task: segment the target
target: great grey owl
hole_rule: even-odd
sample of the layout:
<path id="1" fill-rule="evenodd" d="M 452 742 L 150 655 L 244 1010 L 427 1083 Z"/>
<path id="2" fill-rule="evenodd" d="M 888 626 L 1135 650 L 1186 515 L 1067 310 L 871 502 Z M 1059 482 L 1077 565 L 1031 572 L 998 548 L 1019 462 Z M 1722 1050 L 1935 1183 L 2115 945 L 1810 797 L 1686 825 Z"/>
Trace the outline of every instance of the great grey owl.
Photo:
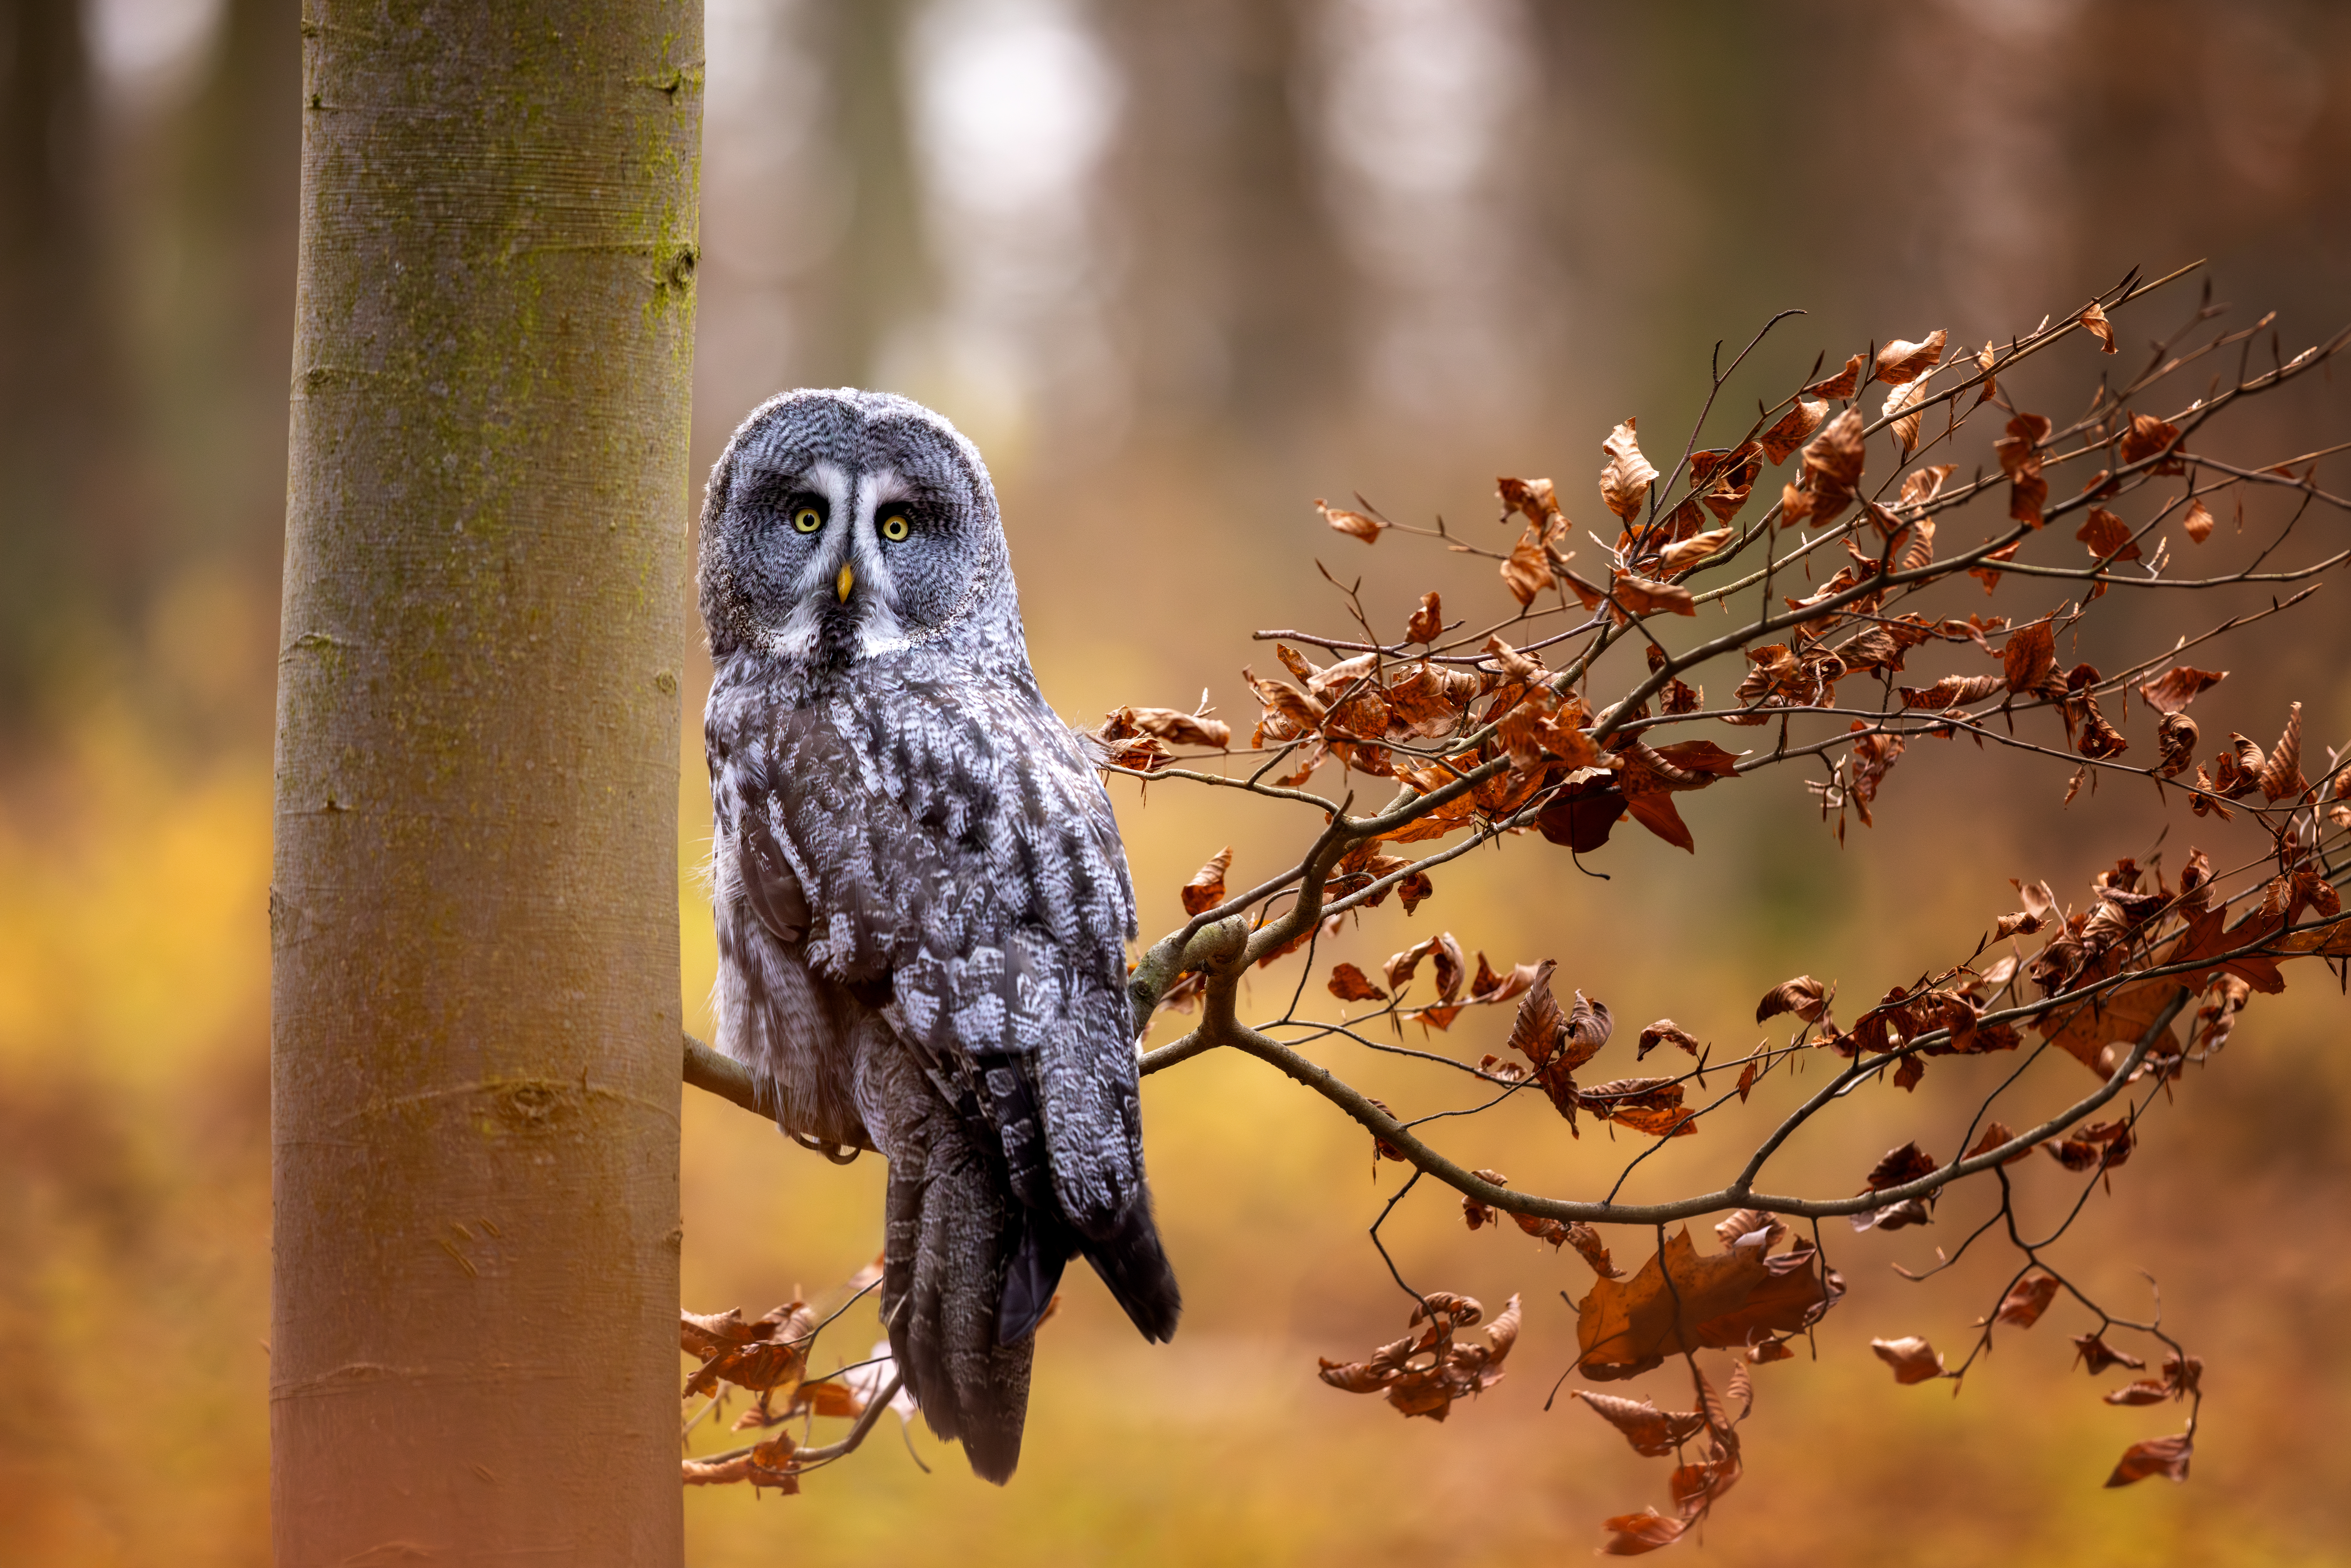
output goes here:
<path id="1" fill-rule="evenodd" d="M 882 1310 L 897 1362 L 932 1430 L 962 1442 L 975 1471 L 1000 1483 L 1016 1467 L 1036 1327 L 1071 1255 L 1085 1255 L 1147 1339 L 1171 1337 L 1181 1305 L 1145 1186 L 1123 940 L 1134 932 L 1134 894 L 1110 803 L 1081 745 L 1045 703 L 1031 670 L 993 486 L 977 451 L 943 417 L 900 396 L 846 390 L 793 392 L 763 404 L 737 429 L 709 480 L 701 529 L 700 598 L 716 672 L 705 720 L 713 798 L 718 1044 L 768 1086 L 782 1129 L 807 1144 L 879 1149 L 889 1164 Z"/>

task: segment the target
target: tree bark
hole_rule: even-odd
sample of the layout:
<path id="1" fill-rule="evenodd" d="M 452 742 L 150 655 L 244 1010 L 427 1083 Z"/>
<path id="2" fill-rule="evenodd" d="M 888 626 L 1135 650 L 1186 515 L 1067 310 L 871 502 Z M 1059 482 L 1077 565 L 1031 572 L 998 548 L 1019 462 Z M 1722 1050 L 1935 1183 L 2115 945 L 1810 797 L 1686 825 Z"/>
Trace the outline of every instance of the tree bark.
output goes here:
<path id="1" fill-rule="evenodd" d="M 683 1554 L 675 1431 L 680 998 L 674 853 L 689 387 L 702 74 L 700 7 L 691 0 L 511 0 L 498 4 L 312 0 L 304 12 L 303 179 L 278 725 L 273 900 L 276 1257 L 271 1368 L 275 1556 L 283 1566 L 401 1561 L 674 1564 Z"/>

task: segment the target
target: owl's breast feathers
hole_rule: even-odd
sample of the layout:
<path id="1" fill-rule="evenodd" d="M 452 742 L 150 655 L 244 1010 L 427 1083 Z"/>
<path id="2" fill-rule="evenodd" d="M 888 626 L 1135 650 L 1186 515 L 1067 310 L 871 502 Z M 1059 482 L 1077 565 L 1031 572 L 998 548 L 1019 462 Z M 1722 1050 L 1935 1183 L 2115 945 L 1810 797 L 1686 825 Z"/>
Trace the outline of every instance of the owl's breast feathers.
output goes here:
<path id="1" fill-rule="evenodd" d="M 959 680 L 950 672 L 893 674 L 869 662 L 859 679 L 812 693 L 800 704 L 746 654 L 721 664 L 706 718 L 717 832 L 732 836 L 742 901 L 779 942 L 798 946 L 811 970 L 876 1003 L 922 1059 L 940 1093 L 1001 1144 L 1012 1189 L 1033 1207 L 1048 1200 L 1047 1179 L 1071 1223 L 1089 1237 L 1112 1230 L 1142 1191 L 1139 1108 L 1125 997 L 1124 940 L 1135 928 L 1132 889 L 1108 799 L 1078 747 L 1029 679 Z"/>

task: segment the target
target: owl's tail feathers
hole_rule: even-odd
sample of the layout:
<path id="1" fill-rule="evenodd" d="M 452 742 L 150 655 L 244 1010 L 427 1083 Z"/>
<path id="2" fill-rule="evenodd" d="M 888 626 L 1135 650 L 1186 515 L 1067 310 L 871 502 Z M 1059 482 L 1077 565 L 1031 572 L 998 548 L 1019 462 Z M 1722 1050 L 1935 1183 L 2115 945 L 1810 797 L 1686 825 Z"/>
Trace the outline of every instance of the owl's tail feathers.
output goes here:
<path id="1" fill-rule="evenodd" d="M 1103 1239 L 1083 1242 L 1084 1254 L 1139 1331 L 1151 1342 L 1171 1341 L 1181 1310 L 1180 1291 L 1155 1227 L 1147 1189 L 1143 1190 Z"/>
<path id="2" fill-rule="evenodd" d="M 1050 1211 L 1015 1203 L 1019 1231 L 1005 1280 L 997 1331 L 999 1343 L 1008 1344 L 1029 1336 L 1051 1307 L 1067 1262 L 1083 1242 L 1055 1208 Z"/>
<path id="3" fill-rule="evenodd" d="M 1006 1275 L 998 1326 L 998 1342 L 1008 1344 L 1029 1335 L 1050 1310 L 1069 1259 L 1082 1252 L 1145 1338 L 1158 1343 L 1171 1340 L 1181 1308 L 1180 1293 L 1153 1221 L 1146 1194 L 1119 1220 L 1102 1242 L 1089 1241 L 1071 1226 L 1057 1207 L 1020 1207 L 1019 1230 Z"/>
<path id="4" fill-rule="evenodd" d="M 999 1343 L 998 1312 L 1018 1240 L 1013 1203 L 949 1114 L 925 1117 L 920 1135 L 893 1151 L 890 1167 L 883 1308 L 894 1358 L 930 1428 L 943 1439 L 961 1441 L 975 1474 L 1001 1485 L 1019 1463 L 1035 1339 Z"/>

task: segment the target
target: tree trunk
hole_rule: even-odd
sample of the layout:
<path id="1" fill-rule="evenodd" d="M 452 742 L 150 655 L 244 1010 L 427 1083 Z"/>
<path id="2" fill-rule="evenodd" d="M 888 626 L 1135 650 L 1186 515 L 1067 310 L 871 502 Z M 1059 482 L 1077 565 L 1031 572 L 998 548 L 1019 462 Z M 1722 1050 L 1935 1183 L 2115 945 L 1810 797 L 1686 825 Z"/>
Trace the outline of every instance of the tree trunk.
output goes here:
<path id="1" fill-rule="evenodd" d="M 496 4 L 314 0 L 304 8 L 303 179 L 278 722 L 273 904 L 276 1265 L 272 1343 L 273 1522 L 278 1563 L 678 1563 L 683 1531 L 675 1437 L 680 1008 L 674 849 L 689 385 L 702 72 L 700 7 L 691 0 L 538 0 Z"/>

